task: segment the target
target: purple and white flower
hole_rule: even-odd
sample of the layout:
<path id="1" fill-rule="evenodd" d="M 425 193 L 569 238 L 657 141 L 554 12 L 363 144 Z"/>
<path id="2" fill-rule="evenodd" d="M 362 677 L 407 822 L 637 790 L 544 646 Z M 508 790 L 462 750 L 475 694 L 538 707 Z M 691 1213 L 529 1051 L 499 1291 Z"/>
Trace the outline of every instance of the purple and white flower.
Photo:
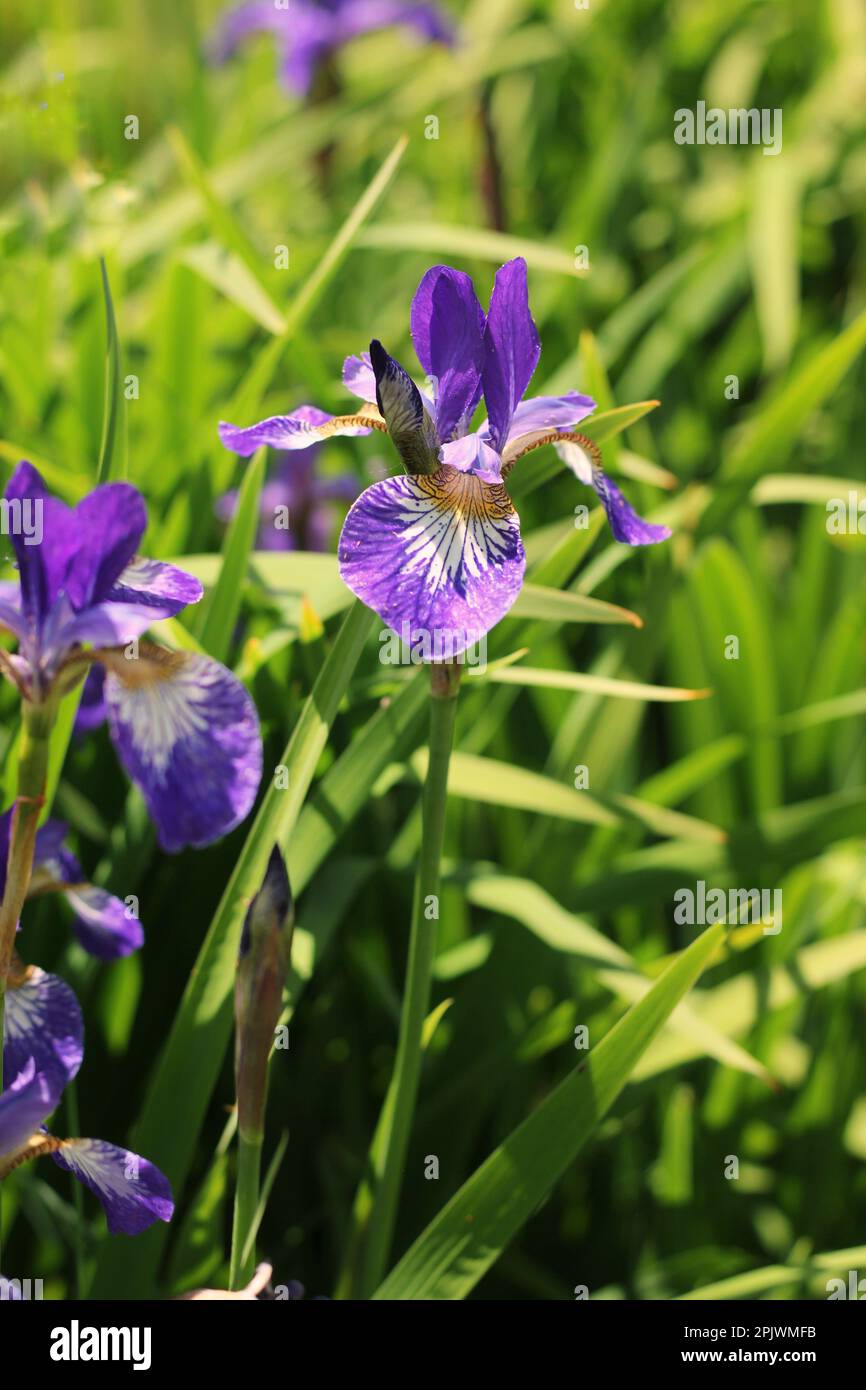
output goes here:
<path id="1" fill-rule="evenodd" d="M 138 1234 L 157 1220 L 170 1221 L 174 1208 L 170 1185 L 162 1172 L 143 1157 L 100 1139 L 56 1139 L 44 1130 L 44 1122 L 56 1108 L 67 1080 L 60 1067 L 41 1068 L 33 1056 L 26 1060 L 0 1095 L 0 1181 L 22 1163 L 48 1155 L 62 1168 L 75 1174 L 99 1199 L 106 1213 L 110 1234 Z"/>
<path id="2" fill-rule="evenodd" d="M 37 1071 L 56 1078 L 61 1087 L 75 1077 L 83 1060 L 84 1034 L 81 1010 L 74 992 L 62 979 L 35 966 L 20 966 L 16 961 L 7 979 L 3 1052 L 3 1073 L 4 1077 L 17 1076 L 32 1059 Z"/>
<path id="3" fill-rule="evenodd" d="M 300 96 L 308 95 L 320 67 L 335 50 L 359 35 L 395 26 L 414 34 L 417 42 L 453 43 L 453 25 L 436 5 L 405 0 L 252 0 L 229 11 L 224 17 L 212 48 L 216 62 L 225 62 L 251 33 L 267 31 L 275 36 L 279 49 L 279 78 L 284 87 Z"/>
<path id="4" fill-rule="evenodd" d="M 99 486 L 72 509 L 48 494 L 39 473 L 27 462 L 20 463 L 7 486 L 6 499 L 41 507 L 43 536 L 37 546 L 13 534 L 20 582 L 0 584 L 0 624 L 18 639 L 18 654 L 2 656 L 2 670 L 16 683 L 25 699 L 38 703 L 72 687 L 94 661 L 105 669 L 104 695 L 112 740 L 126 769 L 140 787 L 164 850 L 204 845 L 232 830 L 251 811 L 261 777 L 262 750 L 257 714 L 249 694 L 231 672 L 206 656 L 184 652 L 173 653 L 137 639 L 159 620 L 171 617 L 202 597 L 200 581 L 174 566 L 143 558 L 136 553 L 148 521 L 144 502 L 137 489 L 120 481 Z"/>
<path id="5" fill-rule="evenodd" d="M 143 942 L 143 928 L 124 902 L 101 888 L 88 882 L 76 857 L 64 844 L 67 828 L 63 822 L 50 819 L 37 831 L 32 873 L 27 896 L 41 895 L 50 892 L 62 893 L 74 912 L 73 931 L 80 944 L 91 954 L 103 960 L 117 959 L 139 949 Z M 9 841 L 13 809 L 0 813 L 0 901 L 5 890 Z"/>
<path id="6" fill-rule="evenodd" d="M 310 405 L 243 429 L 224 423 L 218 428 L 223 445 L 246 457 L 261 446 L 299 450 L 331 435 L 387 430 L 403 462 L 406 474 L 378 481 L 364 491 L 348 512 L 339 543 L 340 569 L 347 586 L 394 630 L 436 634 L 439 659 L 452 659 L 481 639 L 510 609 L 521 589 L 526 563 L 517 515 L 504 482 L 518 458 L 544 443 L 553 443 L 578 480 L 596 490 L 616 541 L 633 546 L 654 544 L 670 537 L 669 528 L 642 520 L 599 466 L 596 446 L 574 434 L 575 427 L 596 408 L 592 398 L 578 393 L 523 398 L 540 357 L 540 341 L 529 309 L 526 264 L 520 257 L 498 269 L 488 313 L 484 312 L 468 275 L 446 266 L 435 266 L 423 276 L 411 306 L 411 334 L 430 389 L 422 392 L 402 366 L 374 339 L 367 354 L 345 360 L 343 383 L 365 403 L 357 414 L 332 417 Z M 470 424 L 483 395 L 489 417 L 473 430 Z"/>

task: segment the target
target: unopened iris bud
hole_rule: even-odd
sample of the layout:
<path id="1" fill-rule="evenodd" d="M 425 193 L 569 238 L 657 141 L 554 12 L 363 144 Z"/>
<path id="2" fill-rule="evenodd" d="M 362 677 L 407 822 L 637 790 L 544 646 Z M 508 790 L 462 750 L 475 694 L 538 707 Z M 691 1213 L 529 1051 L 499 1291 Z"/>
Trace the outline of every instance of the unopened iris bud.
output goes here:
<path id="1" fill-rule="evenodd" d="M 244 1139 L 262 1139 L 269 1058 L 282 1007 L 282 995 L 289 968 L 294 909 L 287 871 L 280 851 L 275 846 L 261 887 L 247 911 L 241 938 L 235 992 L 236 1042 L 235 1065 L 239 1131 Z"/>

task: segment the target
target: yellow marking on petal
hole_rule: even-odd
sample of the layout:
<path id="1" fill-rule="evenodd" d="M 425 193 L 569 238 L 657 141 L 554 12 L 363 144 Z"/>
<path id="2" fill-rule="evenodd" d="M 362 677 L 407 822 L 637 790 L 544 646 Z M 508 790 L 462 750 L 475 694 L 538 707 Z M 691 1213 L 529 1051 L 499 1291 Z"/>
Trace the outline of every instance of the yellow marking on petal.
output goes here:
<path id="1" fill-rule="evenodd" d="M 127 648 L 116 648 L 104 649 L 96 654 L 97 659 L 129 689 L 151 687 L 175 678 L 190 659 L 190 654 L 182 651 L 172 651 L 152 643 L 144 642 L 138 644 L 137 655 L 126 656 Z"/>
<path id="2" fill-rule="evenodd" d="M 595 468 L 602 468 L 602 456 L 598 444 L 583 434 L 573 431 L 565 431 L 549 430 L 538 434 L 527 444 L 516 453 L 510 454 L 507 449 L 503 455 L 503 477 L 510 471 L 516 462 L 530 452 L 545 445 L 568 442 L 575 443 L 589 455 Z"/>
<path id="3" fill-rule="evenodd" d="M 41 1135 L 34 1135 L 22 1147 L 10 1154 L 0 1158 L 0 1181 L 8 1177 L 10 1173 L 25 1163 L 55 1152 L 67 1145 L 69 1141 Z"/>
<path id="4" fill-rule="evenodd" d="M 325 436 L 337 433 L 341 430 L 354 427 L 363 428 L 371 428 L 387 434 L 389 428 L 375 406 L 368 404 L 357 413 L 343 416 L 337 416 L 321 425 L 309 427 L 311 432 Z"/>

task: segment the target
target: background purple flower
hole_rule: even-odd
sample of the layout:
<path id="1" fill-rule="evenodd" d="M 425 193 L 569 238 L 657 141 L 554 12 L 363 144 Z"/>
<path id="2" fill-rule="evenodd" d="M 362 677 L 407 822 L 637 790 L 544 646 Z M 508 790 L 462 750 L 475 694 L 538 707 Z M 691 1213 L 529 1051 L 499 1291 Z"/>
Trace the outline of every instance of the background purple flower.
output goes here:
<path id="1" fill-rule="evenodd" d="M 266 31 L 275 35 L 279 48 L 279 78 L 287 89 L 301 96 L 306 96 L 312 86 L 318 69 L 328 56 L 345 43 L 362 34 L 396 26 L 414 36 L 416 42 L 453 43 L 454 34 L 452 22 L 436 5 L 395 0 L 294 0 L 253 0 L 229 11 L 224 17 L 212 46 L 213 58 L 220 63 L 226 61 L 250 34 Z"/>
<path id="2" fill-rule="evenodd" d="M 258 549 L 268 551 L 302 550 L 323 552 L 328 549 L 338 513 L 337 502 L 352 502 L 357 496 L 361 486 L 352 474 L 323 478 L 318 472 L 320 449 L 313 446 L 297 459 L 288 453 L 279 453 L 273 474 L 262 489 L 260 501 L 260 522 L 256 543 Z M 218 499 L 216 509 L 220 521 L 229 522 L 235 514 L 238 500 L 238 490 L 231 490 Z M 276 524 L 283 516 L 282 508 L 288 513 L 288 526 Z"/>

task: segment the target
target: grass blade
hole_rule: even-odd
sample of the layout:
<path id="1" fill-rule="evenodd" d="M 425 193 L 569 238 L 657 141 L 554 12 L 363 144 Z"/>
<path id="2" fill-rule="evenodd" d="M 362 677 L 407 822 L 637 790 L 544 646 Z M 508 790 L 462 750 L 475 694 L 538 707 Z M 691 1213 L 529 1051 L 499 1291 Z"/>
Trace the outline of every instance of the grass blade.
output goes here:
<path id="1" fill-rule="evenodd" d="M 670 1015 L 723 944 L 726 928 L 720 924 L 708 928 L 674 961 L 647 994 L 614 1027 L 590 1053 L 584 1064 L 574 1070 L 476 1171 L 416 1241 L 374 1295 L 376 1300 L 460 1300 L 471 1292 L 575 1158 L 626 1085 L 638 1061 Z"/>

